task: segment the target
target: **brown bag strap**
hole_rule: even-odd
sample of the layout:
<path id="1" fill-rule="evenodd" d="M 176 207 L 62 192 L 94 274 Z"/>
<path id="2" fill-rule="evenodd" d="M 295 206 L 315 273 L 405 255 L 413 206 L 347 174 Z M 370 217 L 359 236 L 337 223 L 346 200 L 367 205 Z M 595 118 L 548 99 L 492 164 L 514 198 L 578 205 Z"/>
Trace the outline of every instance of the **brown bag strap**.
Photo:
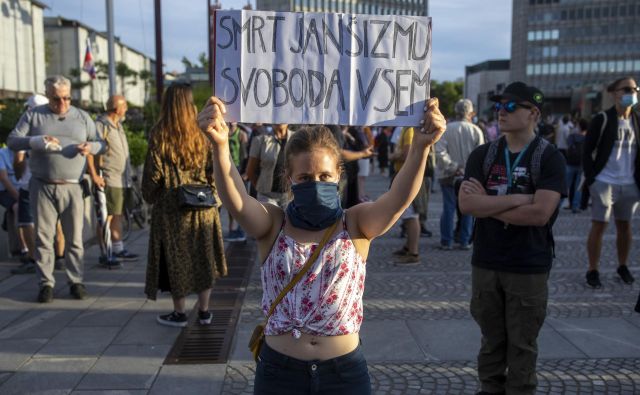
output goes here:
<path id="1" fill-rule="evenodd" d="M 337 226 L 342 221 L 339 219 L 325 231 L 322 239 L 312 254 L 307 260 L 305 264 L 284 289 L 280 293 L 271 306 L 265 321 L 265 326 L 271 316 L 274 312 L 277 306 L 288 292 L 297 284 L 308 271 L 313 264 L 317 259 L 320 253 L 333 234 Z"/>

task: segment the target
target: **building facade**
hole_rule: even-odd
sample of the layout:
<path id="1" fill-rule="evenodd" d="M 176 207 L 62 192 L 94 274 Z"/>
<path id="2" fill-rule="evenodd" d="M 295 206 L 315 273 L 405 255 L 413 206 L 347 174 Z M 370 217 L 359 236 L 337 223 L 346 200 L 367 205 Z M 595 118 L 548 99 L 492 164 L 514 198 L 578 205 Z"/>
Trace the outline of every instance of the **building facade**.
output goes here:
<path id="1" fill-rule="evenodd" d="M 50 56 L 46 70 L 48 75 L 61 74 L 71 79 L 73 83 L 72 95 L 74 100 L 79 101 L 82 106 L 103 105 L 107 101 L 109 94 L 108 76 L 104 66 L 97 66 L 98 75 L 96 79 L 92 80 L 87 72 L 82 71 L 88 38 L 91 45 L 94 63 L 108 64 L 108 50 L 107 35 L 97 31 L 77 21 L 58 17 L 44 18 L 44 29 L 46 36 L 46 42 L 50 52 Z M 123 44 L 116 39 L 114 47 L 115 59 L 117 65 L 116 88 L 116 93 L 124 95 L 129 102 L 137 106 L 142 106 L 149 98 L 152 84 L 150 80 L 140 77 L 154 72 L 154 61 L 142 53 Z"/>
<path id="2" fill-rule="evenodd" d="M 601 109 L 608 104 L 605 92 L 608 83 L 618 78 L 629 75 L 639 77 L 640 70 L 640 2 L 636 0 L 513 0 L 511 79 L 527 81 L 541 89 L 547 97 L 551 113 L 577 112 L 588 115 Z"/>
<path id="3" fill-rule="evenodd" d="M 38 1 L 24 0 L 0 0 L 0 99 L 7 98 L 24 99 L 35 93 L 43 93 L 44 89 L 45 71 L 45 44 L 43 28 L 43 11 L 46 5 Z"/>
<path id="4" fill-rule="evenodd" d="M 428 16 L 428 0 L 391 0 L 379 1 L 335 0 L 256 0 L 256 10 L 281 11 L 326 12 L 349 13 L 363 14 L 386 15 L 403 15 Z"/>
<path id="5" fill-rule="evenodd" d="M 508 83 L 510 76 L 510 60 L 490 60 L 470 66 L 465 66 L 464 97 L 473 101 L 474 108 L 479 117 L 487 120 L 491 119 L 493 110 L 489 98 L 498 92 L 501 92 Z"/>

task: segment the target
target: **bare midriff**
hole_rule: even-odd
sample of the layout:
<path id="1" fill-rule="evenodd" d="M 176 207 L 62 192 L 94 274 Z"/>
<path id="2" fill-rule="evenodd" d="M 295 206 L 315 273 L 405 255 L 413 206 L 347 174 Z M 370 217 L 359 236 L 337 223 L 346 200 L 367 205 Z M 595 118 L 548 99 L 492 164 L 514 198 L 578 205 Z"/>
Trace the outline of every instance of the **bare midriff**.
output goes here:
<path id="1" fill-rule="evenodd" d="M 318 360 L 321 361 L 338 357 L 347 354 L 357 348 L 359 341 L 359 333 L 354 333 L 346 335 L 326 336 L 318 336 L 302 333 L 300 338 L 295 338 L 290 332 L 285 334 L 275 336 L 271 335 L 265 337 L 266 343 L 273 349 L 278 352 L 293 358 L 306 361 Z"/>

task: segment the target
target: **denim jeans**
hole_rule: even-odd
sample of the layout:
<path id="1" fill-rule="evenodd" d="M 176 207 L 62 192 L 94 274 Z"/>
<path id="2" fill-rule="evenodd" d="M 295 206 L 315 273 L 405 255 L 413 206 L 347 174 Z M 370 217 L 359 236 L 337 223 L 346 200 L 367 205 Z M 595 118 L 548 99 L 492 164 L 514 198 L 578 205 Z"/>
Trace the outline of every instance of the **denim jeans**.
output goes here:
<path id="1" fill-rule="evenodd" d="M 454 187 L 450 185 L 447 185 L 440 183 L 443 197 L 443 210 L 440 221 L 441 245 L 446 246 L 452 246 L 454 240 L 455 218 L 457 203 Z M 468 215 L 462 215 L 460 218 L 460 243 L 463 245 L 469 245 L 473 226 L 473 217 Z"/>
<path id="2" fill-rule="evenodd" d="M 581 166 L 576 166 L 566 165 L 566 182 L 569 192 L 570 206 L 573 211 L 578 210 L 580 206 L 581 196 L 580 183 L 582 175 L 582 170 Z"/>
<path id="3" fill-rule="evenodd" d="M 371 384 L 366 361 L 359 346 L 351 352 L 339 357 L 323 361 L 304 361 L 289 357 L 274 350 L 264 343 L 261 348 L 256 368 L 254 387 L 254 394 L 293 395 L 311 394 L 344 395 L 371 395 Z"/>

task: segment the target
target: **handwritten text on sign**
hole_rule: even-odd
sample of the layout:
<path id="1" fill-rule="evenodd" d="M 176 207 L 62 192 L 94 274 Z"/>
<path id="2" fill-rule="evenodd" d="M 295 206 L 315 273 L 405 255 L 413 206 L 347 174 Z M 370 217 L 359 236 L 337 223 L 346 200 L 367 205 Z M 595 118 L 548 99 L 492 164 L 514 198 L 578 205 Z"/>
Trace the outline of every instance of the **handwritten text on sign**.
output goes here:
<path id="1" fill-rule="evenodd" d="M 431 51 L 431 19 L 427 17 L 358 15 L 354 14 L 267 12 L 260 11 L 218 11 L 216 15 L 215 94 L 227 104 L 229 121 L 305 124 L 394 125 L 418 126 L 425 102 L 429 98 Z"/>

